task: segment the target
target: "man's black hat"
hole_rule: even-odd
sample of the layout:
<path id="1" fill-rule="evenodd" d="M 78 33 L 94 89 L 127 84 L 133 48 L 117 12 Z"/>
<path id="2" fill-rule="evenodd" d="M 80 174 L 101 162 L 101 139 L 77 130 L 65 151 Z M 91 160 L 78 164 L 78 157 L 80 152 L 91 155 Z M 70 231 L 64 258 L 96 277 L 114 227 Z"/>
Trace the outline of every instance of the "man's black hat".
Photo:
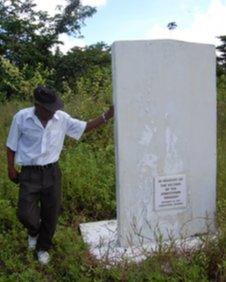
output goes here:
<path id="1" fill-rule="evenodd" d="M 34 96 L 35 102 L 36 102 L 48 110 L 52 112 L 54 112 L 58 110 L 63 108 L 63 103 L 59 97 L 57 95 L 55 90 L 49 87 L 43 86 L 39 86 L 35 88 L 34 92 Z"/>

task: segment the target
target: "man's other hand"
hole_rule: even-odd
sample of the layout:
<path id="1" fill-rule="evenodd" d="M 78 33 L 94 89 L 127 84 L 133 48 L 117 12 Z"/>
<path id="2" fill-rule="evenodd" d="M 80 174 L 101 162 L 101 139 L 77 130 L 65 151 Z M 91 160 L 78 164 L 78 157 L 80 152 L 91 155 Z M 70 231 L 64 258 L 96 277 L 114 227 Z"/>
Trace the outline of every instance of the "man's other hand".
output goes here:
<path id="1" fill-rule="evenodd" d="M 10 167 L 9 169 L 8 167 L 8 176 L 11 181 L 17 184 L 19 181 L 19 173 L 14 167 Z"/>

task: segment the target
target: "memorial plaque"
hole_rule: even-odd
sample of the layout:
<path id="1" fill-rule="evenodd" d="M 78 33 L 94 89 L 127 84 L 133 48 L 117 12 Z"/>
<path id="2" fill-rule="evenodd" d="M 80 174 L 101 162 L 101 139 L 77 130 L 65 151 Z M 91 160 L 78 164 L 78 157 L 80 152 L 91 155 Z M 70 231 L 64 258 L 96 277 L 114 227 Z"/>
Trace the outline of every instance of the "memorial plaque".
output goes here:
<path id="1" fill-rule="evenodd" d="M 153 180 L 155 181 L 154 186 L 154 206 L 156 211 L 166 210 L 167 209 L 171 209 L 186 208 L 187 202 L 187 196 L 186 179 L 185 175 L 175 175 L 171 176 L 163 176 L 157 177 Z"/>

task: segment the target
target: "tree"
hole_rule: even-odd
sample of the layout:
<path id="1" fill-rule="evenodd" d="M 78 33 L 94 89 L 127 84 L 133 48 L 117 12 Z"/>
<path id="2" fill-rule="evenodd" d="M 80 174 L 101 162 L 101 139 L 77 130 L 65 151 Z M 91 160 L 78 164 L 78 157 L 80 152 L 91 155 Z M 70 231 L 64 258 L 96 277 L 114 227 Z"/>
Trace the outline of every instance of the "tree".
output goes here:
<path id="1" fill-rule="evenodd" d="M 55 30 L 56 34 L 66 33 L 70 35 L 75 35 L 73 36 L 81 35 L 81 28 L 84 24 L 84 20 L 88 17 L 90 17 L 96 12 L 95 8 L 89 6 L 85 6 L 81 5 L 81 1 L 79 0 L 67 0 L 68 4 L 63 10 L 62 12 L 57 14 L 54 16 L 55 26 Z M 58 7 L 59 11 L 61 11 L 63 7 L 59 6 Z"/>
<path id="2" fill-rule="evenodd" d="M 26 99 L 31 98 L 34 89 L 37 85 L 46 83 L 46 78 L 50 75 L 48 70 L 43 71 L 42 67 L 38 65 L 33 72 L 33 76 L 29 79 L 25 79 L 26 67 L 21 70 L 17 67 L 9 62 L 10 61 L 0 56 L 0 75 L 1 79 L 0 88 L 0 103 L 13 98 Z"/>
<path id="3" fill-rule="evenodd" d="M 35 5 L 32 0 L 0 0 L 0 55 L 10 60 L 10 62 L 21 68 L 25 65 L 29 66 L 27 75 L 33 75 L 29 70 L 34 69 L 40 62 L 44 67 L 52 68 L 53 64 L 53 57 L 51 49 L 55 44 L 60 44 L 58 38 L 59 34 L 64 33 L 72 34 L 75 36 L 81 35 L 81 28 L 84 24 L 85 18 L 92 16 L 96 9 L 89 6 L 82 6 L 79 0 L 68 0 L 68 5 L 63 9 L 59 7 L 59 12 L 52 17 L 49 16 L 47 12 L 39 11 L 34 10 Z"/>
<path id="4" fill-rule="evenodd" d="M 55 75 L 54 79 L 56 87 L 61 90 L 63 86 L 63 82 L 67 82 L 72 89 L 75 85 L 77 80 L 83 75 L 87 73 L 91 69 L 95 67 L 103 67 L 110 66 L 111 63 L 110 48 L 109 46 L 102 42 L 100 42 L 93 45 L 88 46 L 84 48 L 75 47 L 68 51 L 66 55 L 63 55 L 58 49 L 54 57 L 54 65 Z"/>
<path id="5" fill-rule="evenodd" d="M 218 46 L 217 47 L 216 49 L 221 52 L 220 53 L 218 57 L 217 56 L 218 68 L 218 75 L 223 74 L 223 73 L 226 74 L 226 35 L 222 36 L 217 37 L 221 40 L 222 44 Z"/>
<path id="6" fill-rule="evenodd" d="M 167 25 L 167 27 L 169 30 L 173 30 L 177 28 L 177 25 L 175 21 L 171 22 L 170 21 Z"/>

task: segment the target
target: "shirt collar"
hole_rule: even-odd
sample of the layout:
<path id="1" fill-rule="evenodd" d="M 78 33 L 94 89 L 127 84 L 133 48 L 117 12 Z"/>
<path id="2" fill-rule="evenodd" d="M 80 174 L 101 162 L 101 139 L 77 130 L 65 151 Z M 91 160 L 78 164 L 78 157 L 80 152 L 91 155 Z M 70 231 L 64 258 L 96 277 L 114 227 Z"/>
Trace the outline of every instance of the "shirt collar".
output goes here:
<path id="1" fill-rule="evenodd" d="M 59 120 L 59 115 L 57 110 L 54 114 L 53 118 L 56 118 L 54 119 Z"/>
<path id="2" fill-rule="evenodd" d="M 35 107 L 34 106 L 30 108 L 27 114 L 26 119 L 31 118 L 33 119 L 36 118 L 35 111 Z M 54 119 L 59 120 L 59 116 L 57 112 L 59 111 L 56 111 L 53 116 Z"/>

